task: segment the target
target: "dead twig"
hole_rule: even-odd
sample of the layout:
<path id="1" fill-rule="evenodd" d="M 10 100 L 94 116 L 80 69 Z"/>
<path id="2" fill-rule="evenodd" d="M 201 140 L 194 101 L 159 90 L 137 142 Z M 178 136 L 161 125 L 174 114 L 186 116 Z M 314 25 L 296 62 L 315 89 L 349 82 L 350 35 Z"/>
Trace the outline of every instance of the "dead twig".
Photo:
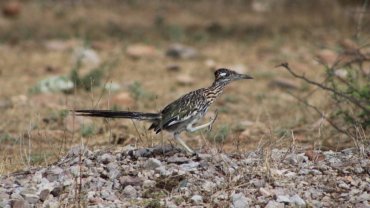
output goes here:
<path id="1" fill-rule="evenodd" d="M 369 109 L 368 109 L 358 100 L 345 94 L 327 86 L 311 80 L 306 77 L 304 76 L 306 75 L 299 75 L 292 70 L 289 66 L 288 63 L 282 63 L 282 64 L 275 66 L 278 67 L 282 67 L 286 69 L 290 74 L 299 79 L 303 80 L 308 83 L 316 86 L 324 90 L 329 91 L 335 94 L 336 95 L 346 99 L 351 102 L 355 105 L 360 108 L 367 113 L 370 113 Z"/>
<path id="2" fill-rule="evenodd" d="M 308 107 L 312 109 L 316 112 L 323 118 L 334 128 L 339 132 L 349 136 L 353 138 L 354 136 L 350 133 L 347 131 L 342 129 L 337 125 L 323 113 L 320 109 L 297 96 L 288 91 L 285 92 L 287 93 Z"/>

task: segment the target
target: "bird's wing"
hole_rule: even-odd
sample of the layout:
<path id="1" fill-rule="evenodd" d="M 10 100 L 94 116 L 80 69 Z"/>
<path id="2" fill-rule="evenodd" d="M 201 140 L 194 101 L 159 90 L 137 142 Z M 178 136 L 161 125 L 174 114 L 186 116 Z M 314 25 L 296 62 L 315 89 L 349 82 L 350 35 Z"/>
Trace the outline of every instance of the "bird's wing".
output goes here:
<path id="1" fill-rule="evenodd" d="M 156 123 L 150 128 L 154 128 L 158 133 L 162 129 L 170 128 L 172 126 L 193 118 L 202 108 L 202 104 L 206 101 L 204 97 L 201 92 L 202 89 L 198 89 L 200 90 L 193 91 L 183 96 L 166 106 L 161 112 L 162 117 L 161 124 Z"/>

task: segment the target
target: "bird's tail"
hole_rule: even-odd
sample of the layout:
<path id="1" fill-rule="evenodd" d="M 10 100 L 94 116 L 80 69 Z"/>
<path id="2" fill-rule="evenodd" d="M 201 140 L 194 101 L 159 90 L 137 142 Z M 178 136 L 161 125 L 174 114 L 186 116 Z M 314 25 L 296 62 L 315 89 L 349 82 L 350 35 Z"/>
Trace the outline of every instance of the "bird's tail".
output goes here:
<path id="1" fill-rule="evenodd" d="M 161 115 L 158 113 L 149 113 L 139 112 L 121 111 L 101 110 L 74 110 L 75 115 L 80 116 L 95 117 L 114 118 L 122 118 L 140 120 L 156 121 L 161 119 Z"/>

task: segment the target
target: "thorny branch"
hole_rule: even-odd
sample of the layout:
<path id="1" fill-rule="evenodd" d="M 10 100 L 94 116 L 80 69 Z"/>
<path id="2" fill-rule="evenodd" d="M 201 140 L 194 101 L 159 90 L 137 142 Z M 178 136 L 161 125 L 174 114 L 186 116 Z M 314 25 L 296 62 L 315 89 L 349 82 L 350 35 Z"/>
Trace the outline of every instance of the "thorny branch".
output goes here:
<path id="1" fill-rule="evenodd" d="M 299 97 L 288 91 L 285 92 L 287 93 L 305 105 L 311 108 L 319 114 L 323 118 L 334 128 L 339 132 L 349 136 L 353 138 L 355 137 L 350 133 L 347 131 L 342 129 L 337 125 L 322 112 L 315 106 L 309 103 L 305 100 Z"/>
<path id="2" fill-rule="evenodd" d="M 358 107 L 360 108 L 367 113 L 370 113 L 370 112 L 366 107 L 362 105 L 360 101 L 343 93 L 336 90 L 327 86 L 311 80 L 307 78 L 303 75 L 299 75 L 292 70 L 289 66 L 288 63 L 283 63 L 275 67 L 283 67 L 292 75 L 297 78 L 305 81 L 308 83 L 316 86 L 327 91 L 329 91 L 335 94 L 336 95 L 346 99 L 350 101 Z"/>

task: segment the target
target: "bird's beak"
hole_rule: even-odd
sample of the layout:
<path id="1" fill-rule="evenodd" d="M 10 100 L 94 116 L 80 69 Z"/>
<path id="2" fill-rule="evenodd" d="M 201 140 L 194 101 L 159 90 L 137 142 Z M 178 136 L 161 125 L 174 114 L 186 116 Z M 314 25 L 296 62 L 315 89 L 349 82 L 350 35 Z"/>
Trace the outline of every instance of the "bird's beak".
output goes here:
<path id="1" fill-rule="evenodd" d="M 250 76 L 245 74 L 237 74 L 237 79 L 252 79 L 254 78 Z"/>

